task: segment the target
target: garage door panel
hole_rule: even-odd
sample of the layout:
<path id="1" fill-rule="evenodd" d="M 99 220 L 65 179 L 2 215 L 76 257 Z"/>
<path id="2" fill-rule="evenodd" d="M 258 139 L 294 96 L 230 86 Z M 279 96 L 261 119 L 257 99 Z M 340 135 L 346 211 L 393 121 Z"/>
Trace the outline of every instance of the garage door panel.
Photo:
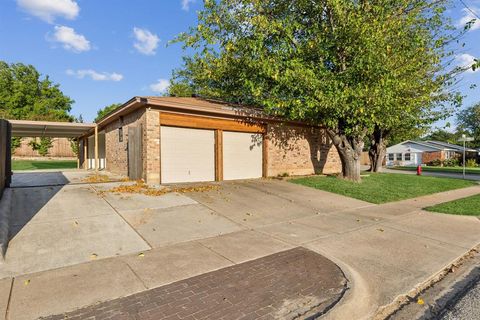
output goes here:
<path id="1" fill-rule="evenodd" d="M 161 126 L 161 173 L 162 183 L 190 182 L 215 181 L 214 130 L 205 130 L 184 128 L 168 127 Z"/>
<path id="2" fill-rule="evenodd" d="M 263 157 L 262 134 L 257 134 L 233 132 L 223 132 L 223 179 L 226 180 L 245 179 L 258 178 L 262 177 L 262 170 L 263 166 L 262 161 Z"/>

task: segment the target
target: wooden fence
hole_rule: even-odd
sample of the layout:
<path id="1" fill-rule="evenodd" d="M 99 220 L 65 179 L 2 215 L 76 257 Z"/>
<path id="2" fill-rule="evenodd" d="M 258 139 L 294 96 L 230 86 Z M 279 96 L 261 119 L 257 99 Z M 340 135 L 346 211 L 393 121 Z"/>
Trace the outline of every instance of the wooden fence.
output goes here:
<path id="1" fill-rule="evenodd" d="M 53 138 L 52 141 L 52 146 L 48 152 L 48 157 L 59 158 L 77 158 L 71 147 L 70 139 L 66 138 Z M 23 157 L 27 158 L 31 158 L 42 157 L 37 151 L 33 150 L 29 143 L 34 138 L 23 138 L 19 147 L 15 149 L 13 155 L 15 158 L 19 158 Z"/>
<path id="2" fill-rule="evenodd" d="M 9 122 L 0 118 L 0 198 L 2 195 L 5 187 L 9 187 L 11 180 L 11 152 L 10 148 L 11 138 L 11 126 Z"/>

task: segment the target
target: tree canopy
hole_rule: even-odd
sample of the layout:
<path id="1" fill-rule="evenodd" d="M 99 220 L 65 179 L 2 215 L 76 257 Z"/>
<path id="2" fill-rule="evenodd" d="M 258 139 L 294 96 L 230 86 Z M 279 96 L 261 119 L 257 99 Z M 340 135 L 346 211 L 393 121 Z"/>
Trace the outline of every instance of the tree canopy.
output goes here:
<path id="1" fill-rule="evenodd" d="M 109 105 L 102 108 L 97 111 L 97 115 L 94 121 L 97 122 L 109 113 L 111 112 L 120 106 L 121 106 L 121 103 L 116 103 Z"/>
<path id="2" fill-rule="evenodd" d="M 445 101 L 452 101 L 452 94 L 444 89 L 455 81 L 444 69 L 443 63 L 450 53 L 446 51 L 446 45 L 453 40 L 444 14 L 446 1 L 402 0 L 355 1 L 351 0 L 290 1 L 281 0 L 206 0 L 204 8 L 198 15 L 198 25 L 176 39 L 195 50 L 195 54 L 184 58 L 185 66 L 174 74 L 174 81 L 190 86 L 194 92 L 201 95 L 239 103 L 253 104 L 263 107 L 268 113 L 325 127 L 341 158 L 344 178 L 360 181 L 360 157 L 365 136 L 379 126 L 394 126 L 400 121 L 416 122 L 421 117 L 434 117 L 433 109 Z"/>
<path id="3" fill-rule="evenodd" d="M 468 145 L 480 147 L 480 102 L 479 102 L 459 112 L 457 116 L 457 129 L 462 132 L 476 139 Z"/>
<path id="4" fill-rule="evenodd" d="M 42 77 L 40 73 L 31 65 L 27 65 L 20 63 L 9 64 L 0 60 L 0 117 L 10 119 L 37 120 L 64 121 L 73 121 L 69 113 L 72 105 L 74 101 L 70 98 L 62 93 L 58 85 L 51 82 L 48 76 Z"/>

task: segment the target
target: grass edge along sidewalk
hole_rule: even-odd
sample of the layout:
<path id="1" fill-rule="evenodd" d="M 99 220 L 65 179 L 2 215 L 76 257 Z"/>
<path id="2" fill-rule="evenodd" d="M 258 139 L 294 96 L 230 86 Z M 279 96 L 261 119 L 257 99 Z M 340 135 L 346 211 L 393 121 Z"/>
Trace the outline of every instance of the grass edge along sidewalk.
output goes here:
<path id="1" fill-rule="evenodd" d="M 473 181 L 439 177 L 410 175 L 390 173 L 374 173 L 363 176 L 361 184 L 345 180 L 332 176 L 316 176 L 293 179 L 289 180 L 290 182 L 346 196 L 375 204 L 379 204 L 408 199 L 431 194 L 468 187 L 476 185 Z"/>
<path id="2" fill-rule="evenodd" d="M 29 170 L 55 169 L 77 169 L 77 160 L 12 160 L 12 170 L 16 171 Z"/>
<path id="3" fill-rule="evenodd" d="M 450 214 L 459 215 L 476 216 L 480 217 L 480 194 L 472 196 L 438 204 L 436 205 L 424 208 L 424 210 L 432 212 Z"/>
<path id="4" fill-rule="evenodd" d="M 463 167 L 438 167 L 426 166 L 422 166 L 422 170 L 426 172 L 452 173 L 456 173 L 460 174 L 463 173 Z M 396 167 L 388 167 L 388 169 L 403 171 L 416 171 L 418 167 L 414 166 L 406 166 L 402 167 L 398 166 Z M 464 170 L 466 174 L 476 174 L 480 175 L 480 167 L 468 167 Z"/>

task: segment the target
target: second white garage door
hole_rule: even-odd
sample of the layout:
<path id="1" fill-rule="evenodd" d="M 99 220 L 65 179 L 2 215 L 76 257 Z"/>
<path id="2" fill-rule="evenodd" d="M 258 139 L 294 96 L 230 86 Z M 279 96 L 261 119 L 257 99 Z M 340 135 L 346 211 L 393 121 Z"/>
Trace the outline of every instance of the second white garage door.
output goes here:
<path id="1" fill-rule="evenodd" d="M 192 182 L 211 181 L 215 181 L 215 163 L 214 134 L 214 130 L 204 130 L 184 128 L 169 127 L 161 126 L 161 177 L 162 183 Z"/>
<path id="2" fill-rule="evenodd" d="M 262 136 L 261 134 L 256 134 L 236 132 L 223 132 L 223 179 L 228 180 L 243 179 L 258 178 L 262 177 L 262 161 L 263 157 Z"/>

